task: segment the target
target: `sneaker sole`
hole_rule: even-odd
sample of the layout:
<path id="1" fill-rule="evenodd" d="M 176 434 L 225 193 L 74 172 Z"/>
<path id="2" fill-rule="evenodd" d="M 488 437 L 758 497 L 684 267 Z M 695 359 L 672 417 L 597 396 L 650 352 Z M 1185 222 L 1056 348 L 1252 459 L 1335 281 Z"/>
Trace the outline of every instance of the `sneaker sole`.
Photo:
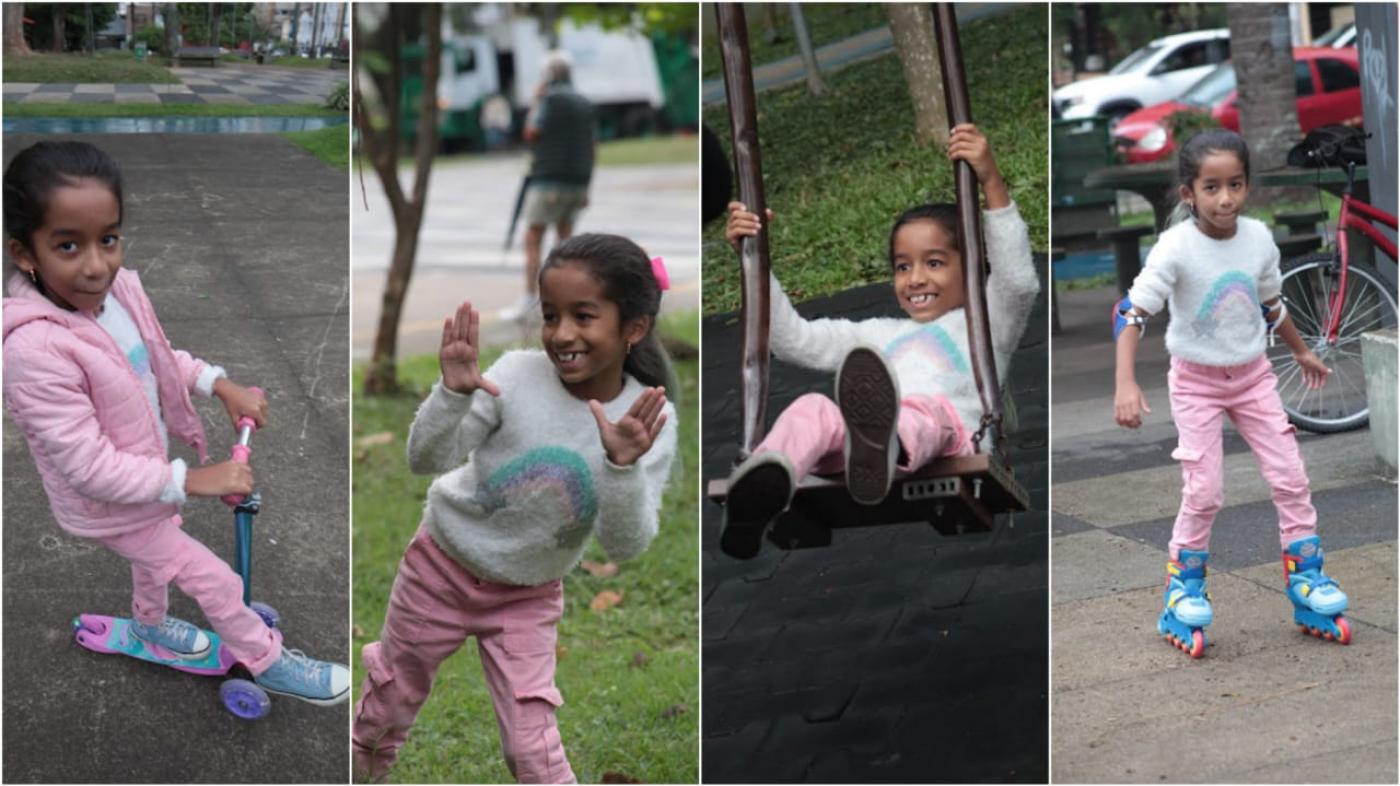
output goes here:
<path id="1" fill-rule="evenodd" d="M 205 659 L 209 656 L 212 651 L 212 645 L 199 652 L 187 653 L 172 649 L 170 647 L 142 638 L 132 629 L 131 636 L 149 647 L 160 647 L 163 651 L 168 653 L 181 661 L 197 661 Z"/>
<path id="2" fill-rule="evenodd" d="M 762 537 L 769 522 L 782 512 L 792 491 L 790 478 L 786 469 L 780 464 L 766 464 L 753 469 L 731 487 L 726 501 L 725 520 L 720 540 L 721 550 L 729 556 L 741 559 L 749 559 L 756 556 L 761 546 Z"/>
<path id="3" fill-rule="evenodd" d="M 265 685 L 259 684 L 255 682 L 263 690 L 270 694 L 290 697 L 319 706 L 333 706 L 345 702 L 348 698 L 350 691 L 348 687 L 343 692 L 332 698 L 314 698 L 295 693 L 285 692 L 273 689 Z"/>
<path id="4" fill-rule="evenodd" d="M 841 368 L 837 384 L 838 405 L 849 433 L 850 454 L 847 459 L 846 478 L 849 493 L 855 501 L 868 505 L 880 504 L 889 492 L 892 476 L 889 464 L 889 444 L 894 437 L 899 403 L 896 398 L 895 386 L 883 359 L 870 350 L 856 349 L 849 354 Z"/>

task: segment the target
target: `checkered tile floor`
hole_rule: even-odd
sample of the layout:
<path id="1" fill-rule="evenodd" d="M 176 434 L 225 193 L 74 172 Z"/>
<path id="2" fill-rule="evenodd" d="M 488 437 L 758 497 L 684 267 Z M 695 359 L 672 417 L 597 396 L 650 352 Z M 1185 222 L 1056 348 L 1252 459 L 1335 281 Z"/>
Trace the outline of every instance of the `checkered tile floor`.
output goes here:
<path id="1" fill-rule="evenodd" d="M 346 69 L 283 68 L 222 63 L 216 68 L 171 68 L 170 72 L 181 80 L 181 84 L 127 84 L 3 83 L 3 100 L 8 103 L 42 103 L 171 104 L 175 103 L 272 105 L 277 104 L 321 105 L 337 83 L 349 80 Z"/>

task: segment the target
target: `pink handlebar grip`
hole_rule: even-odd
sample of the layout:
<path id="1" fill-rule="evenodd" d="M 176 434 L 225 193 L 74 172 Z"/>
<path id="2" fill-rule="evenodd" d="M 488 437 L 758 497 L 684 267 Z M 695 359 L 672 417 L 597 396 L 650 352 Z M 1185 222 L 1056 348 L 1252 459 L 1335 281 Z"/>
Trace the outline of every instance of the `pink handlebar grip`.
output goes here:
<path id="1" fill-rule="evenodd" d="M 240 464 L 247 464 L 251 456 L 251 448 L 248 443 L 252 435 L 257 429 L 255 421 L 250 416 L 244 415 L 238 419 L 236 426 L 240 436 L 239 441 L 232 447 L 231 460 Z M 228 506 L 235 507 L 244 501 L 246 495 L 230 494 L 220 498 Z M 250 387 L 249 390 L 263 396 L 263 391 L 257 387 Z"/>

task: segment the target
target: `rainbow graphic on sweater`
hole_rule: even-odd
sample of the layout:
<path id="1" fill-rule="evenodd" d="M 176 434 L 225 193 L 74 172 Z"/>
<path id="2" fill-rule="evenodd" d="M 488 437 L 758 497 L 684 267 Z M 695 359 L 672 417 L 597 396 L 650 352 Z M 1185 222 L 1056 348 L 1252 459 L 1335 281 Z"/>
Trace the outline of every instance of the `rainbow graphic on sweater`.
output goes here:
<path id="1" fill-rule="evenodd" d="M 884 351 L 891 364 L 898 364 L 908 359 L 935 373 L 969 373 L 970 367 L 962 350 L 949 334 L 936 324 L 928 324 L 902 335 L 886 345 Z"/>
<path id="2" fill-rule="evenodd" d="M 1256 315 L 1260 312 L 1254 279 L 1238 270 L 1227 272 L 1218 277 L 1202 301 L 1196 316 L 1196 322 L 1219 322 L 1223 313 L 1230 308 L 1232 303 L 1239 303 L 1246 307 L 1249 313 Z"/>
<path id="3" fill-rule="evenodd" d="M 534 449 L 498 468 L 487 480 L 487 490 L 494 507 L 528 508 L 532 512 L 555 517 L 561 526 L 556 535 L 556 543 L 561 549 L 581 546 L 591 531 L 598 509 L 591 472 L 585 460 L 574 451 L 558 446 L 547 446 Z"/>

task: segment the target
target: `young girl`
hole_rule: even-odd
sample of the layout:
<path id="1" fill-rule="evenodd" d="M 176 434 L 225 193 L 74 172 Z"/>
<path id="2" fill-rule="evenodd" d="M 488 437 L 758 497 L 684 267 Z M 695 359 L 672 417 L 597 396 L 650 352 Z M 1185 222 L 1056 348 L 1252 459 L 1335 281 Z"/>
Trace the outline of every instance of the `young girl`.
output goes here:
<path id="1" fill-rule="evenodd" d="M 121 268 L 123 207 L 120 175 L 112 159 L 94 146 L 75 142 L 43 142 L 17 153 L 4 174 L 4 222 L 9 258 L 17 270 L 9 279 L 3 314 L 4 392 L 6 407 L 27 440 L 57 523 L 72 535 L 95 539 L 131 562 L 134 589 L 132 632 L 184 659 L 203 659 L 212 644 L 208 635 L 194 625 L 167 615 L 167 586 L 172 583 L 196 600 L 225 645 L 266 690 L 321 704 L 336 704 L 348 697 L 349 673 L 344 666 L 314 661 L 281 646 L 281 636 L 242 602 L 242 579 L 181 527 L 180 507 L 188 497 L 251 493 L 254 479 L 249 467 L 229 461 L 195 468 L 168 456 L 170 434 L 189 444 L 207 461 L 203 428 L 190 400 L 190 391 L 220 397 L 234 423 L 244 415 L 263 425 L 268 405 L 262 396 L 231 382 L 223 370 L 171 348 L 135 273 Z"/>
<path id="2" fill-rule="evenodd" d="M 428 492 L 423 521 L 400 563 L 379 641 L 366 645 L 362 654 L 367 675 L 355 714 L 352 746 L 359 776 L 379 778 L 392 766 L 431 687 L 438 665 L 474 635 L 496 713 L 506 765 L 521 783 L 574 783 L 554 716 L 563 699 L 554 683 L 557 625 L 563 610 L 562 579 L 578 562 L 590 537 L 595 534 L 612 560 L 630 559 L 645 550 L 657 532 L 661 496 L 676 447 L 675 411 L 664 395 L 670 367 L 654 331 L 666 271 L 629 239 L 588 233 L 560 243 L 545 260 L 540 275 L 543 350 L 507 352 L 483 375 L 478 368 L 478 313 L 465 301 L 444 324 L 440 353 L 441 378 L 417 413 L 408 435 L 408 464 L 417 473 L 441 473 Z"/>
<path id="3" fill-rule="evenodd" d="M 1168 379 L 1171 408 L 1180 439 L 1172 456 L 1182 462 L 1182 501 L 1169 546 L 1170 559 L 1159 632 L 1196 658 L 1206 645 L 1202 628 L 1213 620 L 1205 581 L 1211 525 L 1223 502 L 1222 418 L 1228 415 L 1253 450 L 1277 507 L 1288 595 L 1295 605 L 1295 621 L 1318 634 L 1349 643 L 1350 630 L 1342 614 L 1348 597 L 1322 572 L 1323 554 L 1316 531 L 1316 517 L 1300 452 L 1276 389 L 1276 380 L 1265 352 L 1266 333 L 1272 328 L 1291 350 L 1310 388 L 1322 387 L 1330 372 L 1300 337 L 1282 304 L 1278 248 L 1264 223 L 1241 215 L 1249 189 L 1249 154 L 1244 139 L 1230 131 L 1218 129 L 1196 133 L 1180 148 L 1178 170 L 1181 213 L 1191 217 L 1163 232 L 1127 296 L 1115 310 L 1116 369 L 1115 418 L 1119 425 L 1137 429 L 1149 408 L 1134 378 L 1134 360 L 1145 318 L 1171 305 L 1165 343 L 1172 357 Z"/>
<path id="4" fill-rule="evenodd" d="M 972 453 L 972 439 L 983 412 L 968 356 L 962 270 L 962 247 L 955 204 L 930 204 L 909 209 L 897 219 L 890 234 L 889 251 L 895 298 L 909 318 L 879 318 L 857 322 L 841 319 L 802 320 L 773 278 L 770 314 L 770 343 L 775 356 L 809 368 L 836 372 L 836 403 L 821 394 L 805 394 L 782 412 L 754 453 L 731 474 L 720 548 L 733 557 L 748 558 L 757 554 L 765 526 L 790 504 L 797 482 L 809 472 L 830 473 L 846 470 L 849 492 L 858 503 L 877 504 L 887 495 L 895 472 L 910 472 L 938 457 Z M 1030 250 L 1028 231 L 1011 199 L 986 138 L 974 125 L 955 126 L 948 144 L 948 158 L 972 165 L 985 195 L 984 229 L 990 273 L 987 292 L 993 349 L 999 374 L 1003 379 L 1040 287 Z M 726 237 L 738 250 L 740 238 L 758 233 L 759 217 L 733 202 Z"/>

